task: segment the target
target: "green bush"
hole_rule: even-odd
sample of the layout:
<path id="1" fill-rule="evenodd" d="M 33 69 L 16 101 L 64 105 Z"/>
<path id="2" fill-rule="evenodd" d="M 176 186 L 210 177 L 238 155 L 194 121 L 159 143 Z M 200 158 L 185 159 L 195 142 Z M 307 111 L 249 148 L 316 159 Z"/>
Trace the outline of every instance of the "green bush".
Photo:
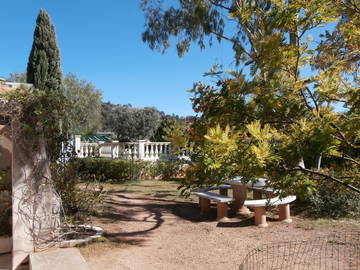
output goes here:
<path id="1" fill-rule="evenodd" d="M 164 180 L 167 180 L 175 178 L 179 178 L 184 176 L 184 168 L 185 164 L 184 161 L 177 159 L 159 159 L 151 164 L 150 173 L 151 177 L 154 178 L 160 178 Z"/>
<path id="2" fill-rule="evenodd" d="M 95 181 L 88 183 L 82 183 L 79 173 L 78 164 L 77 164 L 71 160 L 69 162 L 61 163 L 53 163 L 51 166 L 52 177 L 56 190 L 60 197 L 62 202 L 62 207 L 65 213 L 65 217 L 73 224 L 77 222 L 82 222 L 95 211 L 96 207 L 102 200 L 102 193 L 103 187 Z"/>
<path id="3" fill-rule="evenodd" d="M 310 202 L 310 213 L 317 217 L 341 218 L 342 217 L 360 217 L 360 195 L 356 193 L 345 190 L 341 190 L 338 186 L 336 188 L 332 185 L 326 182 L 318 184 L 317 191 L 309 198 Z"/>
<path id="4" fill-rule="evenodd" d="M 156 178 L 167 179 L 181 177 L 183 173 L 184 161 L 178 160 L 172 160 L 160 159 L 154 162 L 150 161 L 137 161 L 116 159 L 94 158 L 88 158 L 76 159 L 75 162 L 83 181 L 89 182 L 89 180 L 96 179 L 100 182 L 117 183 L 122 183 L 133 180 Z"/>
<path id="5" fill-rule="evenodd" d="M 147 178 L 150 174 L 148 172 L 152 162 L 142 161 L 136 161 L 115 159 L 95 158 L 82 158 L 75 161 L 78 167 L 81 176 L 84 181 L 88 181 L 94 178 L 101 182 L 122 183 L 132 180 L 139 179 Z"/>

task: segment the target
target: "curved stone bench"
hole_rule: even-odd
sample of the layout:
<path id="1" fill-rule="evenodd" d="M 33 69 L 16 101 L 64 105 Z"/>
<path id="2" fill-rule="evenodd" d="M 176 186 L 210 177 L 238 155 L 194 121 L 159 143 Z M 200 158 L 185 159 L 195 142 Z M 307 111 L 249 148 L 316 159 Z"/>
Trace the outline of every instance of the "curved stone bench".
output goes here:
<path id="1" fill-rule="evenodd" d="M 271 188 L 263 186 L 259 186 L 255 185 L 247 188 L 253 191 L 253 198 L 254 200 L 258 200 L 262 199 L 262 194 L 264 193 L 268 195 L 274 194 L 276 192 Z"/>
<path id="2" fill-rule="evenodd" d="M 216 190 L 219 190 L 219 193 L 222 195 L 227 196 L 228 194 L 228 189 L 231 189 L 231 185 L 221 185 L 217 186 L 205 187 L 200 188 L 196 188 L 191 191 L 194 192 L 204 192 Z"/>
<path id="3" fill-rule="evenodd" d="M 224 195 L 214 193 L 206 191 L 201 191 L 199 192 L 192 192 L 196 195 L 199 196 L 200 212 L 202 214 L 208 214 L 210 211 L 210 202 L 213 201 L 217 202 L 217 220 L 227 218 L 228 207 L 227 203 L 234 201 L 234 198 L 228 197 Z"/>
<path id="4" fill-rule="evenodd" d="M 290 208 L 289 204 L 294 201 L 296 200 L 296 196 L 289 196 L 282 198 L 276 197 L 271 199 L 249 200 L 245 200 L 244 205 L 250 208 L 254 208 L 255 210 L 255 225 L 259 226 L 260 227 L 267 227 L 268 225 L 266 221 L 266 212 L 265 210 L 266 206 L 278 206 L 279 208 L 279 220 L 281 220 L 288 223 L 292 222 L 290 215 Z"/>

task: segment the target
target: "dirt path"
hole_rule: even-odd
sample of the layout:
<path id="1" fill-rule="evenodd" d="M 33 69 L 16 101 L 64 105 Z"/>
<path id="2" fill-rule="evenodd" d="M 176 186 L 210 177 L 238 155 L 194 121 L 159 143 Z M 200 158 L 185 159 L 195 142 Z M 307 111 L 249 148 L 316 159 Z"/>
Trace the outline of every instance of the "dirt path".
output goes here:
<path id="1" fill-rule="evenodd" d="M 102 247 L 94 245 L 94 249 L 90 250 L 86 248 L 82 250 L 89 263 L 95 270 L 126 269 L 137 270 L 170 269 L 237 269 L 245 256 L 251 249 L 266 243 L 286 241 L 311 239 L 329 233 L 329 227 L 322 229 L 310 230 L 302 225 L 303 221 L 295 216 L 293 223 L 288 224 L 270 220 L 268 228 L 261 229 L 252 225 L 254 219 L 242 220 L 235 217 L 224 223 L 219 223 L 210 218 L 204 219 L 200 218 L 198 209 L 196 204 L 192 202 L 181 202 L 136 194 L 120 193 L 113 193 L 107 200 L 111 213 L 95 219 L 95 224 L 103 227 L 106 231 L 106 237 L 111 241 Z"/>

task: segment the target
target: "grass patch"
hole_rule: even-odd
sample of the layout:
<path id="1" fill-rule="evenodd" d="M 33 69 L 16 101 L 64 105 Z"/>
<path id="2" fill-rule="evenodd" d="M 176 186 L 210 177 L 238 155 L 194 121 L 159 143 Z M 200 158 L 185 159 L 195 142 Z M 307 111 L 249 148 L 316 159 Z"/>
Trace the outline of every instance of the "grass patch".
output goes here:
<path id="1" fill-rule="evenodd" d="M 184 200 L 177 188 L 180 184 L 180 181 L 174 181 L 152 180 L 140 180 L 136 181 L 133 181 L 122 184 L 112 184 L 104 183 L 104 190 L 109 193 L 115 192 L 128 193 L 135 193 L 158 198 L 177 200 Z"/>

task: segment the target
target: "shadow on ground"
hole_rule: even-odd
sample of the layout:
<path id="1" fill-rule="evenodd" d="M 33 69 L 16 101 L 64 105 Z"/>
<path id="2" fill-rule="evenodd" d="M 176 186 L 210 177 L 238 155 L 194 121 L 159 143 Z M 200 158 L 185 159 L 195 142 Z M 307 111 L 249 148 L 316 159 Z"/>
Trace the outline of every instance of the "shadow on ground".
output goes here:
<path id="1" fill-rule="evenodd" d="M 111 192 L 104 200 L 104 206 L 100 212 L 96 215 L 97 223 L 104 226 L 106 232 L 104 236 L 113 243 L 122 243 L 132 245 L 143 245 L 152 232 L 159 228 L 164 222 L 164 214 L 172 214 L 181 219 L 196 222 L 210 220 L 200 217 L 197 203 L 176 201 L 166 198 L 172 195 L 166 191 L 151 194 L 151 197 L 145 196 L 135 196 L 135 194 L 125 194 L 121 192 Z M 131 228 L 137 228 L 137 230 L 131 230 Z M 131 223 L 136 223 L 135 225 Z"/>
<path id="2" fill-rule="evenodd" d="M 124 243 L 132 245 L 144 245 L 149 236 L 164 223 L 164 215 L 171 214 L 180 219 L 192 222 L 212 222 L 216 221 L 216 206 L 212 208 L 209 216 L 201 216 L 199 212 L 198 202 L 173 201 L 169 192 L 165 191 L 144 196 L 137 194 L 130 194 L 119 192 L 112 192 L 106 197 L 104 209 L 96 216 L 99 222 L 104 225 L 106 232 L 105 236 L 111 241 L 117 243 Z M 240 220 L 230 213 L 230 220 L 225 222 L 219 222 L 217 227 L 229 227 L 227 228 L 253 226 L 254 222 L 254 217 Z M 275 219 L 268 218 L 269 223 Z M 110 228 L 108 231 L 106 228 Z"/>
<path id="3" fill-rule="evenodd" d="M 221 220 L 217 225 L 217 227 L 231 228 L 244 227 L 254 226 L 255 218 L 253 217 L 248 217 L 250 218 L 245 218 L 241 220 L 231 221 L 231 220 L 223 222 Z M 278 220 L 274 218 L 269 217 L 268 216 L 266 221 L 269 223 L 272 222 L 277 222 Z"/>

